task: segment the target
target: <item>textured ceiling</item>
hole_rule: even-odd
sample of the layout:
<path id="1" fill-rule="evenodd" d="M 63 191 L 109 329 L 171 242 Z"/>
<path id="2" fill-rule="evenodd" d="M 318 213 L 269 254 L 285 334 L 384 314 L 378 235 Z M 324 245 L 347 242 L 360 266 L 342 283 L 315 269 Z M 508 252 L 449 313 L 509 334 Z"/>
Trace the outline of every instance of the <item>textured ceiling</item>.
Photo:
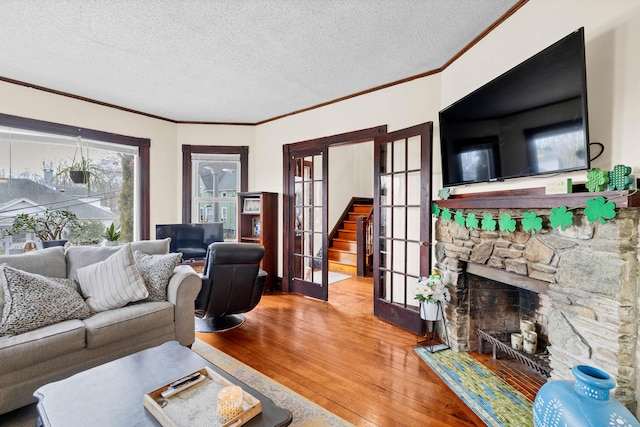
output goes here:
<path id="1" fill-rule="evenodd" d="M 1 0 L 0 5 L 0 78 L 13 80 L 176 121 L 257 123 L 441 68 L 513 7 L 519 0 L 98 0 Z"/>

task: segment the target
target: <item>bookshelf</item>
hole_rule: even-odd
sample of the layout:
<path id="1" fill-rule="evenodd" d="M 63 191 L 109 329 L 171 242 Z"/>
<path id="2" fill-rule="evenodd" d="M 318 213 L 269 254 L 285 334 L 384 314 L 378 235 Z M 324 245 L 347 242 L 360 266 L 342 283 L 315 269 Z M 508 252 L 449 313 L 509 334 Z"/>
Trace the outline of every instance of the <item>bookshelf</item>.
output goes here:
<path id="1" fill-rule="evenodd" d="M 258 243 L 265 247 L 265 253 L 261 263 L 261 268 L 268 273 L 268 277 L 265 287 L 265 291 L 274 290 L 275 280 L 277 275 L 278 261 L 278 254 L 277 250 L 278 242 L 278 194 L 267 192 L 240 192 L 238 196 L 240 215 L 238 229 L 238 240 L 241 242 Z"/>

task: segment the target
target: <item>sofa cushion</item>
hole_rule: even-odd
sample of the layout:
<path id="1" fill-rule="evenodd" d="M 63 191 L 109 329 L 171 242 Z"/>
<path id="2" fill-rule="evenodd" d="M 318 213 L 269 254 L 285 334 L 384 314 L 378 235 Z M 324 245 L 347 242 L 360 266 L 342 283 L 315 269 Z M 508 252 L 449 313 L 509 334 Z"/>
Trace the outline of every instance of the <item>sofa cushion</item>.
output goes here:
<path id="1" fill-rule="evenodd" d="M 65 251 L 66 261 L 66 276 L 60 276 L 77 280 L 77 269 L 105 260 L 123 247 L 121 246 L 100 247 L 96 246 L 71 246 Z M 170 238 L 160 240 L 147 240 L 130 243 L 132 251 L 138 250 L 148 254 L 165 254 L 169 252 Z"/>
<path id="2" fill-rule="evenodd" d="M 169 302 L 148 302 L 131 304 L 124 307 L 95 314 L 85 320 L 87 349 L 95 349 L 116 342 L 128 339 L 137 334 L 145 335 L 157 328 L 162 328 L 170 324 L 173 329 L 174 313 L 174 306 Z"/>
<path id="3" fill-rule="evenodd" d="M 167 287 L 170 278 L 173 274 L 175 268 L 182 258 L 182 253 L 156 254 L 152 255 L 136 250 L 134 253 L 134 259 L 143 277 L 149 293 L 148 301 L 167 301 Z"/>
<path id="4" fill-rule="evenodd" d="M 135 263 L 130 244 L 126 244 L 114 254 L 103 261 L 77 269 L 78 281 L 83 295 L 92 312 L 100 312 L 121 307 L 131 302 L 138 301 L 149 296 L 144 280 Z"/>
<path id="5" fill-rule="evenodd" d="M 66 261 L 63 247 L 59 246 L 40 250 L 31 251 L 23 254 L 9 255 L 0 255 L 0 264 L 6 264 L 14 268 L 31 273 L 38 274 L 49 277 L 66 278 Z"/>
<path id="6" fill-rule="evenodd" d="M 89 309 L 82 298 L 77 292 L 75 283 L 69 279 L 49 278 L 41 275 L 29 273 L 4 265 L 0 269 L 0 284 L 3 288 L 4 300 L 4 306 L 0 323 L 0 335 L 19 334 L 66 320 L 75 319 L 84 319 L 90 315 Z"/>
<path id="7" fill-rule="evenodd" d="M 8 255 L 4 255 L 0 256 L 0 265 L 5 264 L 17 269 L 28 272 L 50 277 L 66 278 L 66 260 L 63 247 L 53 247 L 36 251 L 31 251 L 24 254 Z M 0 316 L 2 312 L 4 299 L 2 287 L 0 285 Z"/>
<path id="8" fill-rule="evenodd" d="M 84 323 L 80 320 L 68 320 L 17 335 L 0 337 L 0 374 L 10 372 L 67 354 L 82 350 L 86 345 L 86 332 Z"/>

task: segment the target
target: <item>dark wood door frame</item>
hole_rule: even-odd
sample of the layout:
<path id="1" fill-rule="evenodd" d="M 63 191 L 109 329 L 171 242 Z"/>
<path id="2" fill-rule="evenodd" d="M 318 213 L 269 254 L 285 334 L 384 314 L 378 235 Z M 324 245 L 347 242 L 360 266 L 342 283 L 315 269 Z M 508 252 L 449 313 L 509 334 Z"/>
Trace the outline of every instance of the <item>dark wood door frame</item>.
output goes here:
<path id="1" fill-rule="evenodd" d="M 387 126 L 383 125 L 366 129 L 288 144 L 283 146 L 283 271 L 282 288 L 283 292 L 289 292 L 290 286 L 289 280 L 292 276 L 291 254 L 293 253 L 293 230 L 294 218 L 293 209 L 295 192 L 292 184 L 294 180 L 295 170 L 292 170 L 290 160 L 292 156 L 301 157 L 308 153 L 314 153 L 335 145 L 343 145 L 371 141 L 376 137 L 387 133 Z M 323 198 L 326 204 L 327 194 L 323 194 Z M 323 179 L 329 178 L 324 174 Z"/>

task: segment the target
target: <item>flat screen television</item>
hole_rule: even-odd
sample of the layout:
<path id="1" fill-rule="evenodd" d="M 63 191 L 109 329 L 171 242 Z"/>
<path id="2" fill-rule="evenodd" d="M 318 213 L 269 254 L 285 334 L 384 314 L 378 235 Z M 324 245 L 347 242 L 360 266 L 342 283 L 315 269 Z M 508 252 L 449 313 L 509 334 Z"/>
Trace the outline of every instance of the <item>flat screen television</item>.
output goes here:
<path id="1" fill-rule="evenodd" d="M 170 224 L 162 224 L 156 225 L 156 239 L 171 238 L 170 245 L 170 252 L 182 252 L 184 260 L 197 260 L 205 258 L 207 249 L 211 243 L 224 241 L 223 228 L 223 223 L 217 223 Z"/>
<path id="2" fill-rule="evenodd" d="M 452 186 L 589 169 L 590 163 L 588 127 L 584 30 L 582 27 L 441 111 L 439 116 L 443 186 Z"/>

